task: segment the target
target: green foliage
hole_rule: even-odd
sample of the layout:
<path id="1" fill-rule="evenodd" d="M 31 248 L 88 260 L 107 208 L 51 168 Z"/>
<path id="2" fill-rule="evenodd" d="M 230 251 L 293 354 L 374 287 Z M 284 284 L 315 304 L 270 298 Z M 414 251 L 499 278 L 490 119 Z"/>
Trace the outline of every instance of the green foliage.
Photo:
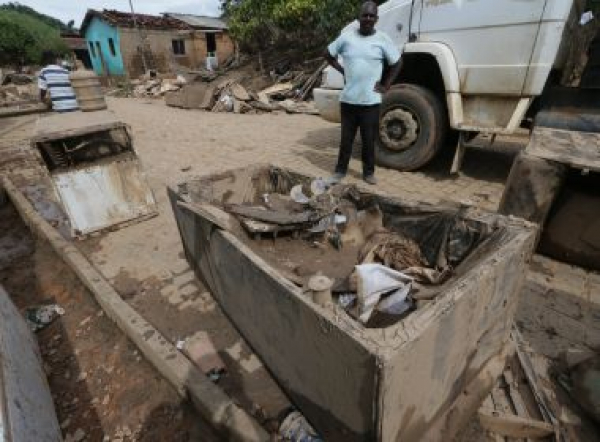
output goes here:
<path id="1" fill-rule="evenodd" d="M 39 64 L 43 51 L 51 50 L 58 54 L 65 53 L 69 50 L 60 37 L 60 30 L 44 21 L 30 14 L 19 12 L 13 9 L 6 9 L 3 4 L 0 8 L 0 64 L 9 65 Z"/>
<path id="2" fill-rule="evenodd" d="M 57 19 L 38 12 L 31 8 L 25 5 L 20 4 L 17 2 L 9 2 L 9 3 L 0 5 L 0 10 L 11 11 L 18 12 L 35 18 L 51 27 L 62 30 L 69 30 L 68 26 L 61 21 Z"/>
<path id="3" fill-rule="evenodd" d="M 357 17 L 360 6 L 364 0 L 222 0 L 222 8 L 225 16 L 228 20 L 231 34 L 244 46 L 250 49 L 265 49 L 273 45 L 292 44 L 302 49 L 311 49 L 325 44 L 337 36 L 343 27 Z"/>

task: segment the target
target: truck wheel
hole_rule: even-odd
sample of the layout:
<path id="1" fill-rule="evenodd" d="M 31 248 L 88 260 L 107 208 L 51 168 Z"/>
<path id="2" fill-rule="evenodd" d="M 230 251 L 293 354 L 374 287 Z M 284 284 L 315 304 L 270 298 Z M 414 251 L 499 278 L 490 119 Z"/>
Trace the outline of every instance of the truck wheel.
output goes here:
<path id="1" fill-rule="evenodd" d="M 418 169 L 428 163 L 444 145 L 448 128 L 448 122 L 444 106 L 436 96 L 429 90 L 420 86 L 405 84 L 392 88 L 383 98 L 377 142 L 377 161 L 380 165 L 403 171 L 412 171 Z"/>

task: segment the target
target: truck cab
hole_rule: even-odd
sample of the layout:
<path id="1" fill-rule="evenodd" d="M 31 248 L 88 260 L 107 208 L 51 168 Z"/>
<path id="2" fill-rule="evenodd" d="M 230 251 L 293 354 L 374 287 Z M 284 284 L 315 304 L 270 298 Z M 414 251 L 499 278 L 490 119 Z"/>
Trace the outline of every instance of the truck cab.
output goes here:
<path id="1" fill-rule="evenodd" d="M 378 139 L 378 161 L 381 165 L 405 171 L 418 169 L 428 163 L 447 142 L 451 132 L 509 134 L 519 128 L 535 98 L 541 95 L 552 73 L 564 66 L 568 45 L 562 43 L 565 30 L 574 17 L 572 0 L 392 0 L 380 5 L 377 29 L 389 35 L 402 51 L 404 63 L 396 84 L 383 98 Z M 331 67 L 324 71 L 322 86 L 314 91 L 315 103 L 323 118 L 339 123 L 339 94 L 343 86 L 343 77 Z M 341 32 L 354 32 L 359 23 L 353 22 Z"/>

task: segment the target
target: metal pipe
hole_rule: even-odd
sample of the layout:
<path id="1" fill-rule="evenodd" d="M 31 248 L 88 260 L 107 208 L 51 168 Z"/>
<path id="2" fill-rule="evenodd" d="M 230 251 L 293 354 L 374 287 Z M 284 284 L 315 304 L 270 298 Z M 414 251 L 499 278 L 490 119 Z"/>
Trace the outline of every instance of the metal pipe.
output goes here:
<path id="1" fill-rule="evenodd" d="M 134 26 L 138 32 L 139 34 L 141 46 L 141 54 L 142 62 L 145 74 L 148 70 L 148 67 L 145 56 L 144 47 L 145 49 L 145 44 L 143 36 L 140 28 L 138 27 L 135 13 L 133 5 L 132 0 L 129 0 L 130 7 L 133 19 Z"/>

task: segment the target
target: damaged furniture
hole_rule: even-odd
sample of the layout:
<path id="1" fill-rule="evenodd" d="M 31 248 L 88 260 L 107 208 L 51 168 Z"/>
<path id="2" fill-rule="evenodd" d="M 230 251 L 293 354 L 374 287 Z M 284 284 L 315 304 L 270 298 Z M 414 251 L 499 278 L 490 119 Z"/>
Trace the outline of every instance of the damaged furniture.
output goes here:
<path id="1" fill-rule="evenodd" d="M 135 151 L 128 126 L 118 120 L 110 111 L 100 111 L 91 113 L 76 112 L 56 114 L 38 120 L 31 145 L 39 152 L 51 178 L 56 193 L 70 222 L 73 236 L 78 237 L 130 221 L 146 219 L 157 214 L 157 208 L 153 194 L 148 184 L 140 161 Z"/>
<path id="2" fill-rule="evenodd" d="M 471 209 L 411 203 L 350 188 L 341 188 L 343 198 L 330 198 L 334 189 L 307 203 L 308 215 L 281 219 L 280 201 L 288 202 L 293 189 L 300 184 L 305 190 L 315 183 L 308 177 L 271 166 L 255 166 L 190 181 L 168 190 L 187 258 L 199 278 L 208 286 L 221 307 L 296 405 L 326 441 L 449 440 L 475 412 L 503 370 L 510 350 L 510 332 L 518 296 L 536 232 L 529 223 Z M 457 258 L 448 268 L 452 272 L 416 294 L 427 295 L 392 320 L 362 322 L 345 309 L 345 296 L 335 290 L 353 270 L 362 248 L 348 240 L 351 214 L 340 209 L 347 227 L 331 227 L 344 221 L 340 212 L 324 230 L 318 226 L 325 217 L 321 211 L 330 201 L 338 209 L 350 200 L 363 216 L 380 211 L 381 228 L 417 243 L 427 261 L 439 270 L 438 260 Z M 309 283 L 291 268 L 299 261 L 336 282 L 332 287 L 322 277 Z M 284 229 L 269 229 L 277 214 Z M 262 204 L 262 220 L 251 219 Z M 363 248 L 370 237 L 363 228 Z M 437 224 L 443 234 L 430 235 Z M 250 234 L 258 226 L 266 233 Z M 311 240 L 309 234 L 317 235 L 318 240 Z"/>

